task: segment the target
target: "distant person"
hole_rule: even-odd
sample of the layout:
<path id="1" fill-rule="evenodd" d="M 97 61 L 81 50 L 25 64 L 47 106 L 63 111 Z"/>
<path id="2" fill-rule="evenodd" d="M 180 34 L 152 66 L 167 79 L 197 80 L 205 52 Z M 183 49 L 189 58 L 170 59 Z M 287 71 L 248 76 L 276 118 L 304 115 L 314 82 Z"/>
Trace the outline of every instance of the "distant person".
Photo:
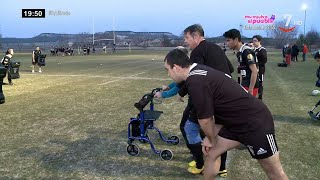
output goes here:
<path id="1" fill-rule="evenodd" d="M 42 72 L 41 67 L 42 66 L 38 64 L 40 63 L 38 63 L 41 57 L 42 53 L 39 46 L 35 47 L 37 48 L 32 52 L 32 73 L 35 73 L 35 66 L 37 65 L 39 68 L 38 72 L 40 73 Z"/>
<path id="2" fill-rule="evenodd" d="M 87 55 L 87 48 L 84 44 L 83 49 L 83 55 Z"/>
<path id="3" fill-rule="evenodd" d="M 282 49 L 283 62 L 285 63 L 286 61 L 286 50 L 288 46 L 289 45 L 285 44 Z"/>
<path id="4" fill-rule="evenodd" d="M 59 48 L 57 47 L 55 47 L 55 55 L 58 56 L 59 54 Z"/>
<path id="5" fill-rule="evenodd" d="M 291 57 L 291 61 L 298 61 L 299 50 L 298 46 L 294 43 L 292 47 Z"/>
<path id="6" fill-rule="evenodd" d="M 263 91 L 263 85 L 265 70 L 265 65 L 267 62 L 267 52 L 265 48 L 261 45 L 262 39 L 263 38 L 259 35 L 254 35 L 252 39 L 254 47 L 255 47 L 255 53 L 258 63 L 258 69 L 259 69 L 258 73 L 259 81 L 258 98 L 261 99 L 262 99 Z"/>
<path id="7" fill-rule="evenodd" d="M 112 50 L 114 54 L 116 51 L 116 44 L 114 42 L 113 45 Z"/>
<path id="8" fill-rule="evenodd" d="M 50 56 L 55 56 L 55 49 L 53 45 L 50 50 Z"/>
<path id="9" fill-rule="evenodd" d="M 10 85 L 14 85 L 14 83 L 12 83 L 11 75 L 10 72 L 9 68 L 13 54 L 14 54 L 14 52 L 12 48 L 9 48 L 6 52 L 4 57 L 2 58 L 1 63 L 6 69 L 7 73 L 8 83 Z"/>
<path id="10" fill-rule="evenodd" d="M 106 53 L 107 48 L 105 44 L 102 49 L 104 51 L 102 52 L 106 54 Z"/>
<path id="11" fill-rule="evenodd" d="M 289 65 L 290 65 L 291 61 L 292 50 L 292 46 L 291 45 L 287 45 L 289 46 L 286 48 L 286 64 Z"/>
<path id="12" fill-rule="evenodd" d="M 303 56 L 303 61 L 306 61 L 306 56 L 309 51 L 307 46 L 304 42 L 303 44 L 303 51 L 302 58 Z"/>
<path id="13" fill-rule="evenodd" d="M 74 50 L 72 46 L 70 49 L 71 56 L 74 56 Z"/>
<path id="14" fill-rule="evenodd" d="M 93 45 L 92 49 L 92 53 L 95 53 L 96 49 L 95 51 L 95 46 Z"/>
<path id="15" fill-rule="evenodd" d="M 87 55 L 90 55 L 90 46 L 88 44 L 87 49 Z"/>
<path id="16" fill-rule="evenodd" d="M 223 34 L 223 35 L 226 39 L 228 47 L 233 50 L 237 50 L 238 51 L 237 56 L 239 65 L 238 68 L 238 73 L 239 71 L 241 75 L 240 78 L 240 84 L 252 95 L 256 97 L 258 93 L 259 84 L 258 73 L 257 61 L 256 58 L 255 53 L 252 49 L 241 42 L 241 35 L 239 31 L 235 29 L 231 29 Z"/>

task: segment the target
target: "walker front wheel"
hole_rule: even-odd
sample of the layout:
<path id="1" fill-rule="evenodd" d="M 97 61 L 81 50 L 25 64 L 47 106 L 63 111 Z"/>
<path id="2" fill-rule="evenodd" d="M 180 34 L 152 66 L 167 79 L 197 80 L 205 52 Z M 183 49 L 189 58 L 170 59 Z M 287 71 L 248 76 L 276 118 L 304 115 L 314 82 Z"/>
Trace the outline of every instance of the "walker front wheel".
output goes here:
<path id="1" fill-rule="evenodd" d="M 138 146 L 139 145 L 133 144 L 128 144 L 127 149 L 127 153 L 132 156 L 138 156 L 140 152 L 140 150 Z"/>
<path id="2" fill-rule="evenodd" d="M 171 150 L 167 149 L 165 149 L 160 152 L 160 157 L 164 160 L 171 160 L 173 158 L 173 154 Z"/>

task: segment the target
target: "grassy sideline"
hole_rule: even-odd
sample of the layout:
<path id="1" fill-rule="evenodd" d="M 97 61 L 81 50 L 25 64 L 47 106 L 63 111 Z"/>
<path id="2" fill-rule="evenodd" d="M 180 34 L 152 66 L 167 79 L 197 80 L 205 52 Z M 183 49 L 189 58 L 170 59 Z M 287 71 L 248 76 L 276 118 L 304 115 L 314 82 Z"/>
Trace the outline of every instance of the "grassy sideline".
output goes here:
<path id="1" fill-rule="evenodd" d="M 43 68 L 43 73 L 31 74 L 31 56 L 23 54 L 15 54 L 14 59 L 22 62 L 21 71 L 21 79 L 14 80 L 15 86 L 3 86 L 6 103 L 0 106 L 0 179 L 178 179 L 202 179 L 201 175 L 197 176 L 191 175 L 186 171 L 186 164 L 189 159 L 189 155 L 183 142 L 176 146 L 166 144 L 160 141 L 156 133 L 149 133 L 154 141 L 157 149 L 169 148 L 173 151 L 174 157 L 172 161 L 164 161 L 151 151 L 149 146 L 138 143 L 141 151 L 138 157 L 129 156 L 126 152 L 127 138 L 127 124 L 130 117 L 135 117 L 138 112 L 133 106 L 134 102 L 138 101 L 144 93 L 148 93 L 151 89 L 171 82 L 163 67 L 163 59 L 166 52 L 150 51 L 151 52 L 133 51 L 131 55 L 123 51 L 117 54 L 65 57 L 47 57 L 47 66 Z M 317 89 L 314 85 L 316 80 L 315 74 L 318 64 L 309 57 L 307 62 L 295 62 L 288 68 L 280 68 L 275 65 L 282 60 L 279 52 L 270 52 L 266 70 L 264 102 L 268 105 L 275 118 L 278 145 L 281 152 L 281 158 L 284 168 L 290 179 L 317 179 L 320 175 L 320 157 L 318 153 L 320 146 L 320 122 L 311 121 L 306 112 L 320 99 L 310 95 L 312 90 Z M 248 152 L 235 150 L 229 163 L 229 174 L 227 179 L 235 180 L 260 179 L 267 179 L 256 161 L 252 160 Z M 172 98 L 155 107 L 165 112 L 155 124 L 167 135 L 177 135 L 181 137 L 178 126 L 185 103 L 181 103 Z M 228 54 L 231 61 L 236 65 L 236 58 L 232 53 Z"/>

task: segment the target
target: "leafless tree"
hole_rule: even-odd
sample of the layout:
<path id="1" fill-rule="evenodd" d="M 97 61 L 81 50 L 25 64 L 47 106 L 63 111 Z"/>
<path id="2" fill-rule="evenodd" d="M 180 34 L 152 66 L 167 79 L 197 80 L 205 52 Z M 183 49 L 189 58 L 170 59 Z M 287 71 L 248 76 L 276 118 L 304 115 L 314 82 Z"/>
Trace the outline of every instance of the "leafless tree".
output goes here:
<path id="1" fill-rule="evenodd" d="M 289 32 L 285 32 L 279 28 L 284 28 L 288 29 L 294 27 L 289 24 L 289 26 L 287 27 L 285 26 L 286 22 L 285 20 L 282 21 L 275 21 L 274 26 L 275 24 L 275 29 L 273 30 L 268 30 L 270 35 L 270 37 L 275 39 L 275 47 L 277 48 L 281 48 L 284 44 L 289 43 L 291 43 L 296 37 L 298 33 L 298 26 L 294 26 L 296 27 L 291 31 Z"/>
<path id="2" fill-rule="evenodd" d="M 318 31 L 315 29 L 313 28 L 307 33 L 305 38 L 307 42 L 310 46 L 310 50 L 312 46 L 313 45 L 318 41 L 320 40 L 320 35 Z"/>

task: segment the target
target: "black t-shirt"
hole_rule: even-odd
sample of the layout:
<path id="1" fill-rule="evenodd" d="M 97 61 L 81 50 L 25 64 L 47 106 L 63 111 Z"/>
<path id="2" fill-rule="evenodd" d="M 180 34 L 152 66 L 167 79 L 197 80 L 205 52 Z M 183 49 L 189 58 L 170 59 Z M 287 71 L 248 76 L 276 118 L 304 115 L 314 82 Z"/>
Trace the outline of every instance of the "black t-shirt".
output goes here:
<path id="1" fill-rule="evenodd" d="M 193 63 L 203 64 L 222 72 L 223 72 L 230 75 L 234 70 L 232 65 L 228 58 L 223 51 L 219 46 L 213 43 L 208 42 L 204 40 L 199 43 L 199 45 L 191 52 L 190 59 Z M 182 86 L 179 92 L 179 95 L 183 97 L 187 94 L 187 92 L 186 87 Z"/>
<path id="2" fill-rule="evenodd" d="M 41 50 L 37 51 L 39 50 L 35 50 L 33 51 L 34 57 L 35 58 L 33 59 L 38 60 L 39 57 L 40 59 L 41 54 Z"/>
<path id="3" fill-rule="evenodd" d="M 234 70 L 232 65 L 228 58 L 225 54 L 223 50 L 217 45 L 213 43 L 204 40 L 199 43 L 199 45 L 191 52 L 190 59 L 193 63 L 203 64 L 222 72 L 223 72 L 230 75 Z M 193 107 L 192 102 L 189 97 L 188 104 L 189 109 L 190 107 L 189 120 L 195 123 L 198 123 L 197 118 L 195 110 Z M 187 94 L 187 87 L 184 85 L 180 87 L 179 95 L 183 97 Z"/>
<path id="4" fill-rule="evenodd" d="M 11 60 L 11 58 L 7 55 L 5 55 L 1 60 L 1 64 L 5 66 L 7 69 Z"/>
<path id="5" fill-rule="evenodd" d="M 245 45 L 243 45 L 237 54 L 238 62 L 239 63 L 238 70 L 240 71 L 242 78 L 242 83 L 241 85 L 245 87 L 249 87 L 250 85 L 250 81 L 252 72 L 249 66 L 252 64 L 257 64 L 257 60 L 255 56 L 255 52 L 249 47 L 248 47 Z M 257 88 L 258 88 L 259 83 L 258 78 L 258 76 L 254 87 Z"/>
<path id="6" fill-rule="evenodd" d="M 231 67 L 229 67 L 229 60 L 222 49 L 217 45 L 213 43 L 208 42 L 204 40 L 199 43 L 199 44 L 191 53 L 190 58 L 193 63 L 203 64 L 222 72 L 223 72 L 230 75 L 231 73 L 230 69 L 234 69 L 233 68 L 230 62 Z"/>
<path id="7" fill-rule="evenodd" d="M 267 62 L 267 52 L 265 48 L 261 46 L 255 50 L 255 54 L 258 62 L 259 68 L 259 74 L 264 74 L 265 72 L 265 65 Z"/>
<path id="8" fill-rule="evenodd" d="M 197 113 L 198 120 L 215 116 L 215 124 L 222 124 L 231 131 L 238 133 L 243 133 L 261 128 L 265 130 L 272 130 L 274 126 L 271 113 L 265 104 L 260 100 L 248 93 L 235 81 L 228 75 L 206 66 L 193 64 L 191 68 L 192 68 L 186 81 L 187 88 L 194 107 Z"/>

